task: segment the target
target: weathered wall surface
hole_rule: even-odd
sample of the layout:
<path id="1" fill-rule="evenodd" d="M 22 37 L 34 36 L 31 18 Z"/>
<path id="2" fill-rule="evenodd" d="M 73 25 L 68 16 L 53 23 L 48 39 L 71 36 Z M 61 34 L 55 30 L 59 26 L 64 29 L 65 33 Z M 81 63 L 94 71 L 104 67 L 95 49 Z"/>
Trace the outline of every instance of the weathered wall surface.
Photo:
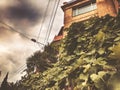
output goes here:
<path id="1" fill-rule="evenodd" d="M 118 10 L 118 6 L 119 8 L 117 0 L 96 0 L 97 4 L 98 15 L 101 17 L 102 16 L 106 16 L 104 15 L 108 14 L 111 16 L 115 16 L 113 17 L 117 16 Z"/>
<path id="2" fill-rule="evenodd" d="M 83 14 L 75 16 L 72 15 L 73 11 L 72 8 L 75 7 L 82 5 L 82 4 L 87 2 L 90 0 L 85 0 L 80 2 L 79 0 L 77 3 L 73 3 L 73 4 L 66 6 L 68 5 L 64 6 L 63 5 L 64 17 L 64 28 L 66 28 L 70 26 L 73 22 L 76 22 L 83 21 L 95 15 L 95 16 L 98 15 L 99 17 L 106 16 L 104 15 L 108 14 L 111 16 L 115 16 L 113 17 L 117 16 L 119 5 L 117 0 L 96 0 L 97 5 L 97 9 L 93 11 Z"/>

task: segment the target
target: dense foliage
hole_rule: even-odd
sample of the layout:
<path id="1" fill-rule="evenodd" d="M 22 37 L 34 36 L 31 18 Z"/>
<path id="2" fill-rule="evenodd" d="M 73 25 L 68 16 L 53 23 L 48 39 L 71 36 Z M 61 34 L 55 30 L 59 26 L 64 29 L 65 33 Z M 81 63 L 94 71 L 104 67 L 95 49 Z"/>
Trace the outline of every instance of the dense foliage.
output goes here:
<path id="1" fill-rule="evenodd" d="M 36 74 L 41 73 L 48 69 L 48 68 L 52 68 L 53 66 L 52 64 L 57 62 L 58 49 L 59 43 L 60 42 L 54 42 L 56 43 L 51 43 L 51 44 L 44 47 L 44 51 L 43 52 L 39 51 L 35 52 L 33 55 L 28 58 L 26 63 L 27 65 L 27 69 L 24 71 L 27 71 L 27 74 L 24 76 L 23 76 L 21 80 L 16 82 L 15 84 L 13 83 L 7 82 L 8 74 L 6 76 L 1 85 L 0 90 L 27 90 L 29 89 L 25 86 L 21 84 L 23 83 L 21 82 L 26 81 L 31 78 L 32 80 L 32 76 L 34 76 Z M 36 70 L 35 68 L 36 66 Z"/>
<path id="2" fill-rule="evenodd" d="M 36 67 L 39 72 L 43 72 L 44 71 L 48 69 L 46 68 L 52 67 L 52 63 L 55 63 L 57 60 L 58 49 L 57 51 L 54 44 L 50 44 L 52 45 L 45 46 L 44 51 L 43 52 L 39 51 L 34 53 L 34 55 L 33 55 L 27 59 L 27 70 L 25 70 L 29 73 L 28 74 L 33 72 L 35 67 Z"/>
<path id="3" fill-rule="evenodd" d="M 64 89 L 69 90 L 67 89 L 78 90 L 118 90 L 118 89 L 120 85 L 119 79 L 120 81 L 120 70 L 119 72 L 120 66 L 120 19 L 120 15 L 119 15 L 115 18 L 111 17 L 108 15 L 104 16 L 106 17 L 99 18 L 95 17 L 90 19 L 90 20 L 84 22 L 74 23 L 68 29 L 68 34 L 64 40 L 60 48 L 59 59 L 59 61 L 51 68 L 42 73 L 36 74 L 32 74 L 29 79 L 25 80 L 23 80 L 22 85 L 27 87 L 27 90 L 60 90 Z"/>
<path id="4" fill-rule="evenodd" d="M 1 84 L 0 89 L 1 90 L 16 90 L 14 89 L 13 88 L 14 84 L 12 83 L 8 83 L 7 78 L 8 80 L 8 74 L 10 73 L 7 73 Z"/>
<path id="5" fill-rule="evenodd" d="M 120 15 L 114 18 L 109 16 L 110 15 L 107 15 L 101 18 L 95 17 L 83 22 L 74 23 L 67 29 L 68 33 L 68 34 L 64 39 L 61 45 L 59 55 L 59 59 L 57 63 L 55 63 L 53 67 L 46 70 L 42 73 L 36 74 L 35 73 L 31 74 L 25 78 L 23 78 L 20 82 L 21 87 L 23 87 L 26 89 L 18 89 L 21 90 L 71 90 L 119 90 L 120 88 L 120 37 Z"/>

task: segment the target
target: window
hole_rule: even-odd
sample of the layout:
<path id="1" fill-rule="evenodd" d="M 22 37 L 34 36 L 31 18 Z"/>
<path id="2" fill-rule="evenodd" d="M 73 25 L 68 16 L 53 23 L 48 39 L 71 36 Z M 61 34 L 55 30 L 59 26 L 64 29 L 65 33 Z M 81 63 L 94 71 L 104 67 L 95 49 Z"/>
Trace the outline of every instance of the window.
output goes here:
<path id="1" fill-rule="evenodd" d="M 78 15 L 83 14 L 96 9 L 97 7 L 96 3 L 92 4 L 90 4 L 86 6 L 80 7 L 73 9 L 73 16 L 77 16 Z"/>

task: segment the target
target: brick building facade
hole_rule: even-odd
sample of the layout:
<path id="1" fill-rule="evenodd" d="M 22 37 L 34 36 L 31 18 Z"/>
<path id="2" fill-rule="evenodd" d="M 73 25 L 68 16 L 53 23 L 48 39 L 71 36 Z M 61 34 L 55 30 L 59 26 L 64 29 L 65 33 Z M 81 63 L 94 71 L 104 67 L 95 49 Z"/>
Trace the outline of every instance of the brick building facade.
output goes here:
<path id="1" fill-rule="evenodd" d="M 73 22 L 83 21 L 86 20 L 91 17 L 96 16 L 96 15 L 100 17 L 105 15 L 108 14 L 112 16 L 116 16 L 118 12 L 119 4 L 118 5 L 118 0 L 72 0 L 69 2 L 65 2 L 63 6 L 62 7 L 62 8 L 64 12 L 64 28 L 66 28 L 70 26 Z"/>
<path id="2" fill-rule="evenodd" d="M 62 30 L 64 29 L 69 27 L 72 23 L 86 20 L 90 18 L 91 17 L 97 16 L 99 17 L 106 16 L 104 15 L 108 14 L 114 17 L 117 16 L 120 2 L 120 0 L 72 0 L 68 2 L 64 2 L 63 6 L 61 7 L 64 13 L 64 27 L 62 27 L 59 34 L 58 35 L 57 37 L 56 35 L 53 41 L 55 42 L 60 40 L 65 36 L 66 36 L 67 33 L 64 31 Z M 61 32 L 62 31 L 62 34 Z"/>

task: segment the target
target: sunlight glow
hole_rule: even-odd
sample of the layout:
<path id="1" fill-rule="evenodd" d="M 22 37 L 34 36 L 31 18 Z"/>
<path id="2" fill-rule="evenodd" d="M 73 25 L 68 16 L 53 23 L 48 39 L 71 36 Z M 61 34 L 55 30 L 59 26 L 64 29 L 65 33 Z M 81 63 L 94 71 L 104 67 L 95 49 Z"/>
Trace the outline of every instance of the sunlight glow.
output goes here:
<path id="1" fill-rule="evenodd" d="M 0 46 L 0 52 L 8 52 L 7 48 L 1 45 Z"/>
<path id="2" fill-rule="evenodd" d="M 6 5 L 7 1 L 8 0 L 0 0 L 0 6 L 2 6 Z"/>

